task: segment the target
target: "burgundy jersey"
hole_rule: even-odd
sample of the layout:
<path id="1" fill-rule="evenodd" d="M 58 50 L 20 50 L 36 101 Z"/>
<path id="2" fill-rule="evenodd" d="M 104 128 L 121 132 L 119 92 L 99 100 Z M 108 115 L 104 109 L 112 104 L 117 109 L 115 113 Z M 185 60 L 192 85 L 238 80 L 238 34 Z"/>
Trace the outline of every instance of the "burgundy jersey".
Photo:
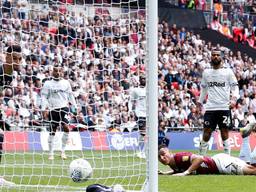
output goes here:
<path id="1" fill-rule="evenodd" d="M 174 153 L 174 158 L 176 165 L 175 173 L 176 172 L 183 172 L 187 170 L 191 165 L 191 159 L 194 154 L 190 152 L 179 152 L 175 154 Z M 203 161 L 198 169 L 196 170 L 196 174 L 215 174 L 219 173 L 218 169 L 215 163 L 211 157 L 208 157 L 204 156 L 203 159 Z"/>

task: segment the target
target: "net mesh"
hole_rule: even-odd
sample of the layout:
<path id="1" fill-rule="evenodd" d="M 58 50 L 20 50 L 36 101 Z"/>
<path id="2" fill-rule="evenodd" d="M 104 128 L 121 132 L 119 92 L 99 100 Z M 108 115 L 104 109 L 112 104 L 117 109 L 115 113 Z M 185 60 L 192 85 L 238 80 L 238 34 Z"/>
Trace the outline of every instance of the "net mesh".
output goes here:
<path id="1" fill-rule="evenodd" d="M 3 153 L 0 168 L 0 176 L 16 184 L 15 186 L 8 184 L 0 184 L 1 191 L 85 191 L 86 186 L 95 183 L 111 186 L 119 183 L 129 190 L 141 190 L 146 178 L 146 160 L 135 156 L 139 150 L 140 134 L 138 130 L 138 116 L 133 108 L 129 106 L 131 89 L 139 86 L 139 77 L 145 73 L 146 36 L 145 23 L 146 14 L 143 3 L 133 0 L 101 0 L 53 1 L 2 0 L 0 12 L 1 23 L 0 36 L 0 56 L 1 66 L 4 70 L 3 78 L 9 75 L 13 78 L 9 85 L 1 87 L 1 128 L 4 132 Z M 70 131 L 65 148 L 67 159 L 63 160 L 60 156 L 62 148 L 63 134 L 63 127 L 59 126 L 53 139 L 54 159 L 49 161 L 49 135 L 53 122 L 44 117 L 44 112 L 51 108 L 42 109 L 42 88 L 51 77 L 55 65 L 61 66 L 63 76 L 70 84 L 77 106 L 68 105 L 68 127 Z M 93 176 L 83 183 L 74 183 L 68 173 L 69 163 L 76 158 L 83 158 L 89 161 L 93 168 Z M 18 61 L 15 60 L 16 53 L 8 53 L 7 48 L 15 43 L 22 47 L 22 60 Z M 8 74 L 4 68 L 7 64 L 14 70 L 12 74 Z M 16 70 L 14 66 L 19 63 L 22 69 Z"/>

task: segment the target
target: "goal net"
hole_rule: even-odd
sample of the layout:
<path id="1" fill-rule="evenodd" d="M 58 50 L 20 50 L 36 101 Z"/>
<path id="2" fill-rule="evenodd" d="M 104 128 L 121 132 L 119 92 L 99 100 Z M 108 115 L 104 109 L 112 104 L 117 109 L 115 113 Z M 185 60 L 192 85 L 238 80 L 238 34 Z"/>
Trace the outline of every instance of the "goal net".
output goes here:
<path id="1" fill-rule="evenodd" d="M 146 67 L 146 22 L 145 1 L 131 0 L 62 0 L 2 0 L 0 6 L 1 25 L 0 38 L 0 67 L 16 63 L 13 53 L 6 51 L 10 45 L 17 44 L 21 46 L 22 50 L 21 71 L 10 74 L 5 71 L 4 76 L 12 75 L 11 85 L 1 90 L 1 128 L 4 132 L 3 153 L 0 166 L 0 176 L 17 185 L 11 186 L 0 183 L 0 191 L 85 191 L 87 185 L 97 183 L 109 186 L 120 184 L 128 191 L 141 191 L 146 180 L 147 164 L 142 149 L 145 141 L 138 130 L 142 119 L 136 111 L 136 105 L 144 97 L 143 93 L 131 101 L 131 90 L 140 87 L 140 77 L 145 75 Z M 53 122 L 45 118 L 42 107 L 42 88 L 46 81 L 50 80 L 55 65 L 61 66 L 63 73 L 63 78 L 69 81 L 78 107 L 69 104 L 68 123 L 69 133 L 67 142 L 64 148 L 67 159 L 61 159 L 61 154 L 63 139 L 63 126 L 58 126 L 53 140 L 54 158 L 49 160 L 49 132 Z M 78 183 L 73 182 L 68 173 L 69 163 L 76 158 L 83 158 L 89 161 L 93 168 L 93 174 L 86 182 Z M 7 59 L 7 55 L 12 56 L 11 61 Z M 55 86 L 52 91 L 59 89 Z"/>

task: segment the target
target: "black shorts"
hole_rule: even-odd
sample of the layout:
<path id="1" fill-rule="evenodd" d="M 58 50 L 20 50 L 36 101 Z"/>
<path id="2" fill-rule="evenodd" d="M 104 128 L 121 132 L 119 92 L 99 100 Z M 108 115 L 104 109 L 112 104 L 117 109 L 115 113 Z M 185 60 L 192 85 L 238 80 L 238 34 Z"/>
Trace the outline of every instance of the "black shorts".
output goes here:
<path id="1" fill-rule="evenodd" d="M 10 125 L 6 123 L 3 119 L 3 116 L 0 111 L 0 129 L 2 129 L 4 131 L 10 131 L 11 129 Z"/>
<path id="2" fill-rule="evenodd" d="M 146 130 L 146 117 L 136 117 L 136 119 L 138 126 L 139 130 L 142 131 Z"/>
<path id="3" fill-rule="evenodd" d="M 68 107 L 64 107 L 64 108 L 55 109 L 50 111 L 49 113 L 49 117 L 50 123 L 56 125 L 54 126 L 58 126 L 60 124 L 58 123 L 67 124 L 69 123 L 68 117 L 69 109 Z"/>
<path id="4" fill-rule="evenodd" d="M 216 111 L 206 111 L 204 115 L 204 128 L 212 128 L 210 129 L 215 130 L 218 124 L 219 129 L 232 129 L 231 112 L 230 110 L 218 110 Z"/>

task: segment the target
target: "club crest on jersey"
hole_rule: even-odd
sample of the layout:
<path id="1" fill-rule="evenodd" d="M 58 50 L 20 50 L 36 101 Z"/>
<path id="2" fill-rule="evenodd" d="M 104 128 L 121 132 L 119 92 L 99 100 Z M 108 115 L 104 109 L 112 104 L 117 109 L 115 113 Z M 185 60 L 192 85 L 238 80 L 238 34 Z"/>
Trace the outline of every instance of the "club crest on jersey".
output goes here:
<path id="1" fill-rule="evenodd" d="M 182 159 L 183 163 L 185 161 L 187 161 L 189 160 L 189 156 L 183 156 Z"/>
<path id="2" fill-rule="evenodd" d="M 208 82 L 208 87 L 225 87 L 225 82 Z"/>

